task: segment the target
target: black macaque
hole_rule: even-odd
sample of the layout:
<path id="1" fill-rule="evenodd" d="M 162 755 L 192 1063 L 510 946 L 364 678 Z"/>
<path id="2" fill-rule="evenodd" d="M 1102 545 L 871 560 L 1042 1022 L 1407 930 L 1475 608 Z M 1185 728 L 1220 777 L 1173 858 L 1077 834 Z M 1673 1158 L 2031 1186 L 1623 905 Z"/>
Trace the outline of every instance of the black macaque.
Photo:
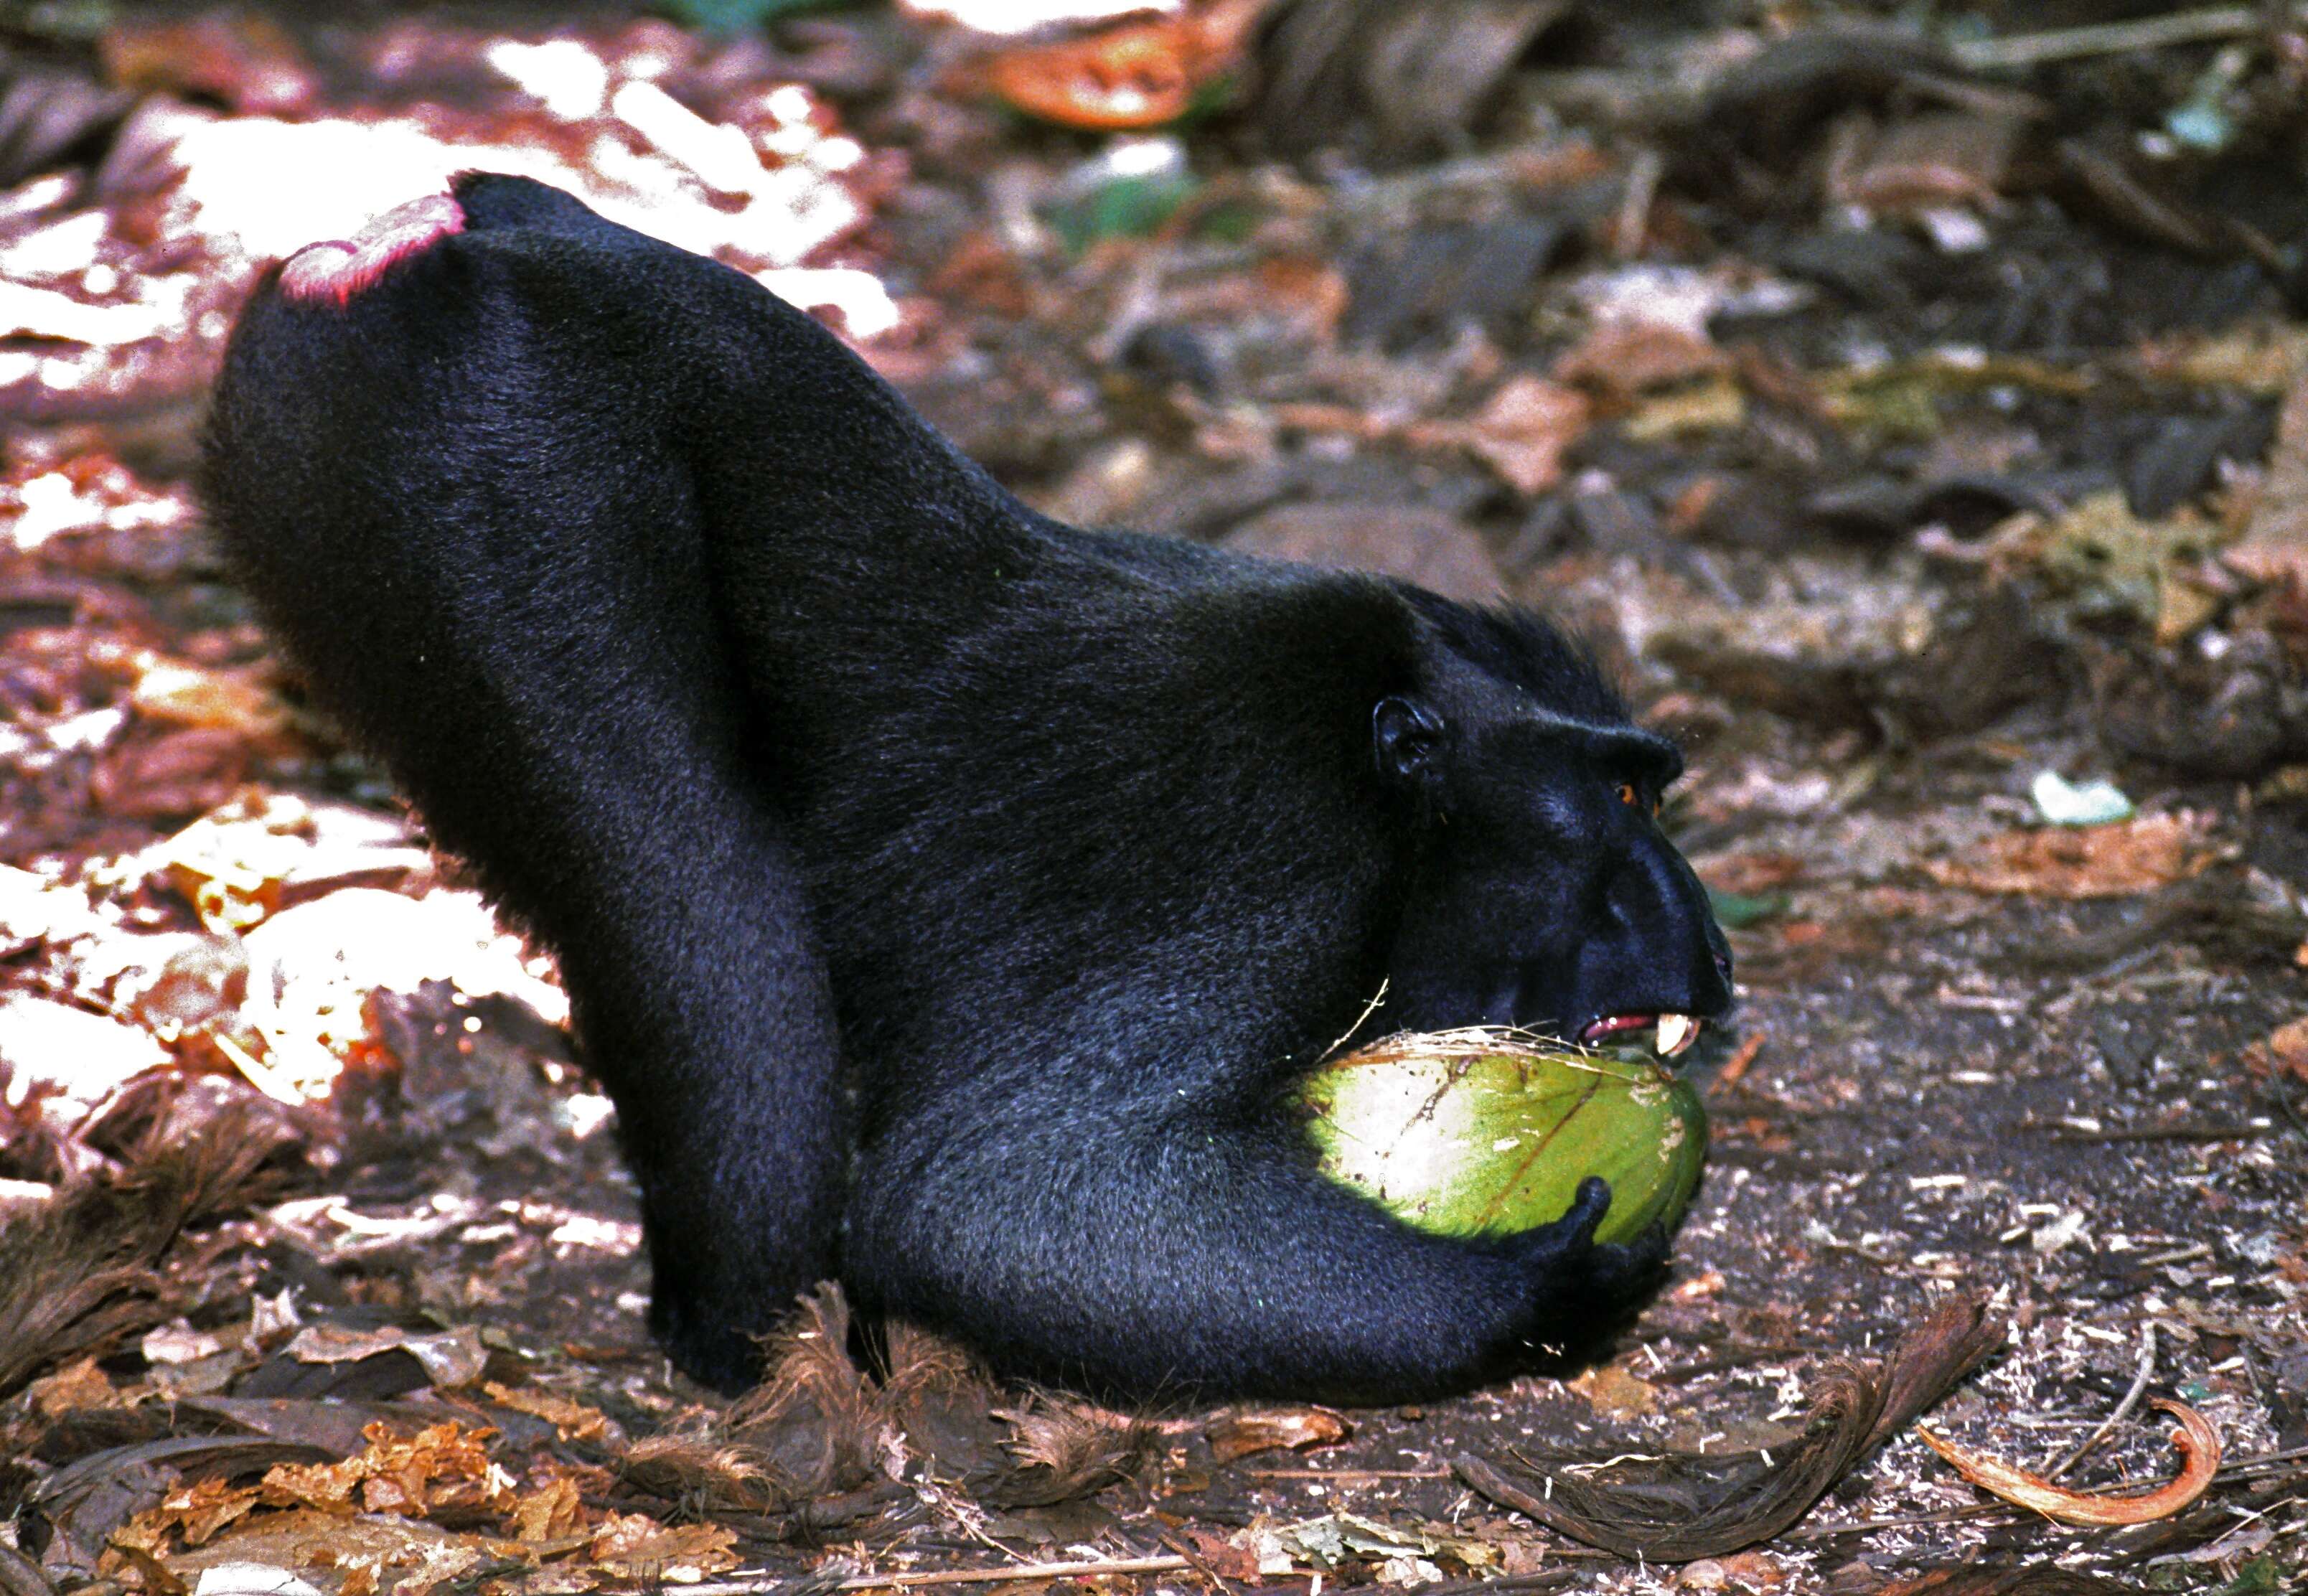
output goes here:
<path id="1" fill-rule="evenodd" d="M 828 332 L 735 271 L 631 231 L 536 182 L 473 174 L 346 243 L 312 246 L 263 282 L 241 318 L 213 401 L 203 491 L 228 551 L 321 701 L 387 763 L 434 831 L 560 959 L 585 1056 L 616 1102 L 655 1272 L 651 1325 L 679 1367 L 725 1390 L 755 1376 L 758 1342 L 815 1281 L 838 1276 L 862 1307 L 952 1332 L 1010 1372 L 1132 1399 L 1244 1395 L 1389 1402 L 1458 1388 L 1606 1319 L 1655 1278 L 1666 1242 L 1597 1246 L 1607 1187 L 1591 1179 L 1560 1223 L 1516 1238 L 1459 1242 L 1417 1233 L 1315 1170 L 1288 1089 L 1385 988 L 1384 1029 L 1516 1022 L 1589 1037 L 1727 1007 L 1729 959 L 1700 885 L 1653 819 L 1680 756 L 1634 725 L 1585 656 L 1531 614 L 1467 608 L 1402 583 L 1236 557 L 1181 541 L 1073 530 L 1030 512 L 958 453 Z"/>

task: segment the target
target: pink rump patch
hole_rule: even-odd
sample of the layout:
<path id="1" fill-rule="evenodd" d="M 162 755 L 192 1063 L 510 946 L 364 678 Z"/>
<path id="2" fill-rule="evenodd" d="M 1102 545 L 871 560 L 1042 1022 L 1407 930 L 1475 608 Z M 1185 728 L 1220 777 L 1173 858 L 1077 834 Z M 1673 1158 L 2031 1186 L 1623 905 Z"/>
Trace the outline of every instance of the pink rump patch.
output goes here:
<path id="1" fill-rule="evenodd" d="M 404 203 L 371 220 L 351 241 L 325 241 L 306 246 L 288 261 L 280 276 L 280 289 L 292 299 L 327 300 L 341 305 L 375 282 L 393 263 L 424 249 L 437 239 L 461 231 L 465 220 L 455 198 L 440 194 Z"/>

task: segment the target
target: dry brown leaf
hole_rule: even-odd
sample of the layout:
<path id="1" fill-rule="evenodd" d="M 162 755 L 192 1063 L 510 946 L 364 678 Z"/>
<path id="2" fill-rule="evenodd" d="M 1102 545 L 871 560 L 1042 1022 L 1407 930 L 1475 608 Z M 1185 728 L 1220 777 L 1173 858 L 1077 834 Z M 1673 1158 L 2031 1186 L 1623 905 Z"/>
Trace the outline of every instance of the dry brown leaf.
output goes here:
<path id="1" fill-rule="evenodd" d="M 1788 1581 L 1788 1570 L 1779 1560 L 1766 1552 L 1751 1551 L 1703 1560 L 1687 1566 L 1676 1583 L 1683 1587 L 1703 1592 L 1720 1591 L 1765 1592 L 1778 1590 Z"/>
<path id="2" fill-rule="evenodd" d="M 1217 1462 L 1225 1462 L 1268 1450 L 1303 1450 L 1339 1443 L 1352 1434 L 1352 1427 L 1341 1415 L 1320 1407 L 1303 1407 L 1259 1410 L 1231 1414 L 1210 1425 L 1205 1432 Z"/>
<path id="3" fill-rule="evenodd" d="M 81 1359 L 55 1374 L 32 1382 L 28 1392 L 35 1411 L 44 1418 L 53 1419 L 71 1411 L 123 1406 L 125 1402 L 92 1357 Z"/>
<path id="4" fill-rule="evenodd" d="M 291 114 L 310 109 L 319 91 L 319 80 L 292 37 L 277 23 L 255 13 L 219 12 L 191 18 L 141 19 L 129 15 L 106 28 L 99 43 L 111 81 L 142 91 L 215 98 L 245 114 Z"/>
<path id="5" fill-rule="evenodd" d="M 2308 1015 L 2280 1025 L 2269 1037 L 2267 1046 L 2277 1066 L 2286 1073 L 2304 1083 L 2308 1083 Z"/>
<path id="6" fill-rule="evenodd" d="M 179 726 L 230 731 L 253 739 L 273 736 L 286 729 L 290 720 L 287 704 L 247 672 L 218 670 L 150 655 L 133 688 L 131 700 L 137 712 L 150 719 Z"/>
<path id="7" fill-rule="evenodd" d="M 709 1523 L 667 1527 L 642 1514 L 612 1514 L 593 1538 L 587 1553 L 608 1571 L 624 1577 L 681 1580 L 689 1570 L 698 1574 L 726 1571 L 738 1565 L 734 1550 L 735 1531 Z"/>
<path id="8" fill-rule="evenodd" d="M 301 1363 L 326 1365 L 354 1363 L 386 1351 L 403 1350 L 418 1360 L 435 1387 L 454 1389 L 477 1381 L 487 1359 L 477 1327 L 468 1324 L 434 1333 L 418 1333 L 391 1325 L 370 1330 L 357 1330 L 329 1324 L 318 1324 L 301 1328 L 283 1350 L 290 1358 Z"/>
<path id="9" fill-rule="evenodd" d="M 1727 430 L 1744 424 L 1747 412 L 1745 392 L 1728 375 L 1718 375 L 1700 383 L 1680 387 L 1642 401 L 1621 425 L 1624 436 L 1638 442 L 1651 442 L 1691 433 Z"/>
<path id="10" fill-rule="evenodd" d="M 558 1476 L 537 1490 L 518 1498 L 508 1515 L 519 1540 L 524 1542 L 545 1542 L 561 1540 L 580 1532 L 586 1526 L 581 1494 L 575 1481 L 566 1476 Z"/>
<path id="11" fill-rule="evenodd" d="M 1592 418 L 1592 405 L 1583 393 L 1561 384 L 1523 375 L 1503 384 L 1477 417 L 1456 430 L 1465 447 L 1494 469 L 1510 485 L 1525 496 L 1535 496 L 1557 484 L 1563 475 L 1563 455 L 1585 436 Z"/>
<path id="12" fill-rule="evenodd" d="M 2295 380 L 2280 408 L 2278 434 L 2244 537 L 2222 556 L 2228 566 L 2256 581 L 2308 590 L 2308 380 Z"/>
<path id="13" fill-rule="evenodd" d="M 1069 126 L 1102 130 L 1137 129 L 1161 125 L 1183 116 L 1193 99 L 1191 35 L 1181 22 L 1166 21 L 1118 29 L 1089 39 L 1026 47 L 1000 54 L 986 65 L 986 80 L 998 97 L 1029 115 Z"/>
<path id="14" fill-rule="evenodd" d="M 159 1556 L 171 1549 L 172 1538 L 180 1537 L 185 1548 L 199 1547 L 259 1505 L 262 1494 L 258 1488 L 234 1488 L 222 1479 L 207 1479 L 172 1492 L 158 1506 L 139 1514 L 113 1536 L 113 1543 Z"/>
<path id="15" fill-rule="evenodd" d="M 1965 858 L 1923 860 L 1923 871 L 1942 884 L 1979 893 L 2075 899 L 2132 895 L 2154 891 L 2198 875 L 2216 858 L 2207 841 L 2208 817 L 2179 813 L 2140 816 L 2123 823 L 2081 828 L 2030 828 L 2004 833 L 1986 840 Z"/>
<path id="16" fill-rule="evenodd" d="M 2031 1509 L 2054 1521 L 2075 1525 L 2119 1526 L 2148 1523 L 2169 1517 L 2192 1505 L 2210 1485 L 2218 1467 L 2222 1450 L 2218 1432 L 2200 1414 L 2181 1402 L 2158 1399 L 2152 1405 L 2177 1418 L 2181 1427 L 2171 1438 L 2184 1459 L 2181 1473 L 2168 1484 L 2139 1496 L 2110 1497 L 2077 1492 L 1953 1443 L 1920 1426 L 1917 1431 L 1927 1444 L 1971 1483 L 2007 1501 Z"/>
<path id="17" fill-rule="evenodd" d="M 592 1407 L 549 1393 L 510 1388 L 494 1381 L 485 1383 L 482 1388 L 487 1395 L 500 1405 L 551 1422 L 564 1440 L 588 1440 L 601 1437 L 609 1424 L 606 1416 Z"/>
<path id="18" fill-rule="evenodd" d="M 225 802 L 245 779 L 252 755 L 248 741 L 240 733 L 211 727 L 187 727 L 152 736 L 138 731 L 109 753 L 91 773 L 90 794 L 105 813 L 130 818 L 168 820 L 195 814 Z"/>
<path id="19" fill-rule="evenodd" d="M 1602 322 L 1581 341 L 1557 359 L 1551 373 L 1557 383 L 1588 384 L 1621 397 L 1723 371 L 1731 364 L 1726 352 L 1703 336 L 1664 322 L 1622 316 Z"/>
<path id="20" fill-rule="evenodd" d="M 1255 1585 L 1259 1581 L 1258 1554 L 1247 1545 L 1240 1545 L 1221 1527 L 1203 1527 L 1189 1524 L 1179 1527 L 1173 1549 L 1193 1555 L 1198 1567 L 1205 1570 L 1217 1580 Z"/>
<path id="21" fill-rule="evenodd" d="M 116 1540 L 101 1553 L 97 1569 L 101 1576 L 116 1580 L 122 1573 L 131 1574 L 146 1596 L 187 1596 L 192 1587 L 158 1559 L 140 1547 Z"/>
<path id="22" fill-rule="evenodd" d="M 1599 1365 L 1567 1383 L 1569 1388 L 1586 1399 L 1598 1417 L 1621 1419 L 1649 1415 L 1658 1411 L 1657 1389 L 1616 1365 Z"/>
<path id="23" fill-rule="evenodd" d="M 986 83 L 998 97 L 1029 115 L 1068 126 L 1098 130 L 1124 130 L 1160 126 L 1186 114 L 1203 90 L 1216 85 L 1236 64 L 1264 0 L 1222 0 L 1177 18 L 1125 24 L 1083 37 L 1004 48 L 984 65 Z"/>
<path id="24" fill-rule="evenodd" d="M 1316 256 L 1279 256 L 1263 261 L 1256 271 L 1256 281 L 1271 312 L 1304 324 L 1325 343 L 1334 341 L 1340 321 L 1348 308 L 1351 293 L 1345 275 L 1334 265 Z"/>
<path id="25" fill-rule="evenodd" d="M 510 1479 L 489 1460 L 485 1443 L 495 1432 L 484 1428 L 469 1431 L 452 1420 L 427 1428 L 409 1439 L 397 1438 L 383 1422 L 365 1428 L 370 1445 L 361 1454 L 335 1463 L 275 1466 L 262 1480 L 263 1500 L 271 1505 L 311 1507 L 343 1515 L 361 1511 L 417 1516 L 444 1507 L 505 1511 L 513 1502 Z"/>

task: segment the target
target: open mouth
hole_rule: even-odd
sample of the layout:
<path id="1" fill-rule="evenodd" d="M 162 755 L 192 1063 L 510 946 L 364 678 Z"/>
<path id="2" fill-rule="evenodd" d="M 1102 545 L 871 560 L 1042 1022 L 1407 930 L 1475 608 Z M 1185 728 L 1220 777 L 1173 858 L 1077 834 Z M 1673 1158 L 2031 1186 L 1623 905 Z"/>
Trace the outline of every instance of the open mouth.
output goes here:
<path id="1" fill-rule="evenodd" d="M 1578 1040 L 1584 1045 L 1596 1045 L 1626 1034 L 1657 1028 L 1653 1045 L 1658 1056 L 1673 1058 L 1688 1048 L 1698 1037 L 1705 1022 L 1684 1014 L 1632 1013 L 1609 1015 L 1594 1021 L 1580 1032 Z"/>

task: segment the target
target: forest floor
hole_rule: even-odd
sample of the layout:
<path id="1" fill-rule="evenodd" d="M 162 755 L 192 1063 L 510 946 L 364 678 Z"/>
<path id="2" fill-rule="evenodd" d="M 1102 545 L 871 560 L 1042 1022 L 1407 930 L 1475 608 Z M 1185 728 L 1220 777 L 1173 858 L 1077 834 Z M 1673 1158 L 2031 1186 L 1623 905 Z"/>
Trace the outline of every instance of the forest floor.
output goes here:
<path id="1" fill-rule="evenodd" d="M 236 10 L 5 3 L 0 40 L 0 1592 L 828 1591 L 946 1583 L 1229 1596 L 1359 1586 L 1766 1592 L 2284 1592 L 2308 1581 L 2308 26 L 2296 9 L 2056 2 L 1963 6 L 1272 2 L 1021 43 L 908 8 L 814 11 L 712 35 L 597 6 Z M 733 1409 L 670 1375 L 643 1331 L 647 1269 L 607 1106 L 575 1066 L 550 961 L 506 935 L 380 778 L 314 719 L 207 542 L 187 482 L 202 396 L 234 306 L 263 262 L 478 167 L 538 172 L 812 305 L 1000 479 L 1049 513 L 1534 600 L 1578 626 L 1692 762 L 1666 817 L 1732 927 L 1743 1004 L 1696 1054 L 1713 1150 L 1666 1290 L 1594 1363 L 1416 1408 L 1117 1413 L 986 1384 L 951 1349 L 903 1334 L 864 1373 L 829 1298 L 767 1392 Z M 2160 1399 L 2209 1424 L 2222 1462 L 2200 1497 L 2150 1503 L 2135 1525 L 2066 1525 L 1969 1486 L 1906 1424 L 1867 1451 L 1873 1403 L 1910 1387 L 1946 1438 L 2037 1471 L 2093 1440 L 2063 1484 L 2140 1493 L 2180 1471 Z M 1546 1525 L 1557 1490 L 1609 1526 Z"/>

